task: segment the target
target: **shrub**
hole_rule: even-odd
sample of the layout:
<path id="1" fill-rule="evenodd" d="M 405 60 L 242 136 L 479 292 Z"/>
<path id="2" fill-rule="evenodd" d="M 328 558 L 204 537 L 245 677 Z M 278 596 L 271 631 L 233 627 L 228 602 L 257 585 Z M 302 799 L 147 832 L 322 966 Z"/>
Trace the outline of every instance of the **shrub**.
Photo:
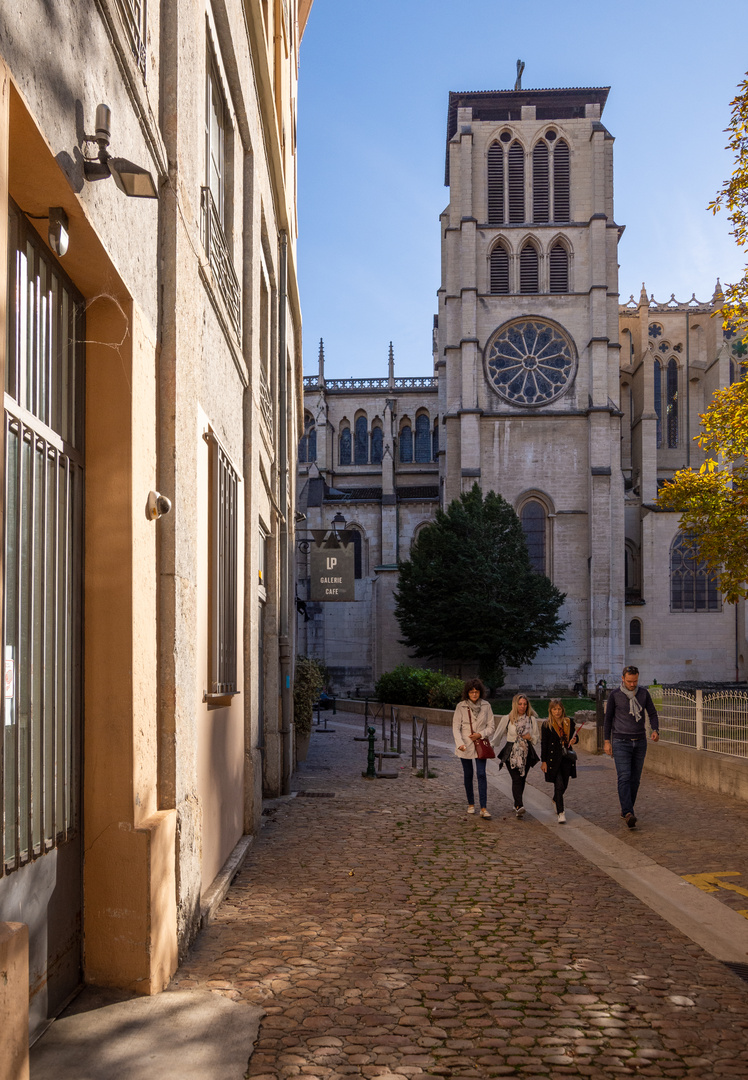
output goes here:
<path id="1" fill-rule="evenodd" d="M 376 684 L 375 691 L 378 701 L 387 703 L 420 707 L 449 708 L 454 707 L 462 694 L 463 684 L 462 680 L 423 668 L 413 667 L 403 664 L 382 675 Z"/>
<path id="2" fill-rule="evenodd" d="M 319 695 L 325 683 L 325 669 L 321 662 L 311 657 L 300 655 L 296 657 L 296 663 L 293 694 L 294 706 L 294 724 L 297 734 L 306 735 L 311 732 L 313 713 L 313 706 Z"/>

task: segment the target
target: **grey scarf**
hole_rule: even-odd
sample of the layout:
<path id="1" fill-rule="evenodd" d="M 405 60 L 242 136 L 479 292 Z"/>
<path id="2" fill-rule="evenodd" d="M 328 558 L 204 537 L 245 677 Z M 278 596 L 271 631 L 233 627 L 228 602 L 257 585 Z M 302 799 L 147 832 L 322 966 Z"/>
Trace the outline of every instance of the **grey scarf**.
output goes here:
<path id="1" fill-rule="evenodd" d="M 637 690 L 628 690 L 622 681 L 619 689 L 629 698 L 630 706 L 630 713 L 636 722 L 640 722 L 642 719 L 642 708 L 636 697 Z"/>

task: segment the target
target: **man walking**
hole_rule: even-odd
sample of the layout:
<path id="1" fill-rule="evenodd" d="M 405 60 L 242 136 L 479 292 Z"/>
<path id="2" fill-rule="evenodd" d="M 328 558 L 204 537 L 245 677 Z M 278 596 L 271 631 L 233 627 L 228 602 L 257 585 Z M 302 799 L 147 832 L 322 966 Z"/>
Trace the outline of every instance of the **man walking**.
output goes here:
<path id="1" fill-rule="evenodd" d="M 622 816 L 630 829 L 635 828 L 637 819 L 634 813 L 634 808 L 647 749 L 645 722 L 645 713 L 649 716 L 653 741 L 659 741 L 659 721 L 657 712 L 648 690 L 644 687 L 638 687 L 639 669 L 633 666 L 628 666 L 623 669 L 621 686 L 611 693 L 606 704 L 604 724 L 604 752 L 614 759 L 617 774 L 618 792 Z"/>

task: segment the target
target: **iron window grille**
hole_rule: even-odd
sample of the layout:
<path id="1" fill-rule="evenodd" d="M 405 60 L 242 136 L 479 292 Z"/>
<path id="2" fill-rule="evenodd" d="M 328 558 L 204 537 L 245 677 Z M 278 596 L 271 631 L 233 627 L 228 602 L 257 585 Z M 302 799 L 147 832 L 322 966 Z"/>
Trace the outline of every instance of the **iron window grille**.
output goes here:
<path id="1" fill-rule="evenodd" d="M 201 237 L 218 290 L 226 306 L 232 327 L 238 338 L 241 332 L 241 307 L 239 283 L 229 251 L 223 227 L 211 189 L 204 186 L 201 190 Z"/>
<path id="2" fill-rule="evenodd" d="M 144 80 L 146 75 L 146 0 L 116 0 L 117 7 L 127 34 L 130 45 Z"/>
<path id="3" fill-rule="evenodd" d="M 225 697 L 238 693 L 237 672 L 238 536 L 238 499 L 239 477 L 226 453 L 213 432 L 209 430 L 207 437 L 210 454 L 209 502 L 210 506 L 210 547 L 209 554 L 210 578 L 209 677 L 209 697 Z"/>

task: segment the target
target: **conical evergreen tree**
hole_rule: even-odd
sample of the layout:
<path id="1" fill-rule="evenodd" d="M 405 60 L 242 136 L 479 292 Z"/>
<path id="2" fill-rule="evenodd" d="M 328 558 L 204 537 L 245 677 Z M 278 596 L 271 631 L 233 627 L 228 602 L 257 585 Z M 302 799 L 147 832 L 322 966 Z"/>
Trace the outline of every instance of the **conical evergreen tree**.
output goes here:
<path id="1" fill-rule="evenodd" d="M 531 662 L 539 650 L 561 639 L 570 623 L 560 622 L 557 615 L 565 597 L 548 578 L 532 569 L 521 523 L 512 506 L 492 490 L 484 497 L 477 483 L 437 515 L 434 523 L 420 531 L 409 560 L 401 564 L 395 610 L 405 644 L 415 656 L 446 664 L 477 664 L 480 676 L 493 687 L 503 685 L 505 667 L 518 667 Z"/>

